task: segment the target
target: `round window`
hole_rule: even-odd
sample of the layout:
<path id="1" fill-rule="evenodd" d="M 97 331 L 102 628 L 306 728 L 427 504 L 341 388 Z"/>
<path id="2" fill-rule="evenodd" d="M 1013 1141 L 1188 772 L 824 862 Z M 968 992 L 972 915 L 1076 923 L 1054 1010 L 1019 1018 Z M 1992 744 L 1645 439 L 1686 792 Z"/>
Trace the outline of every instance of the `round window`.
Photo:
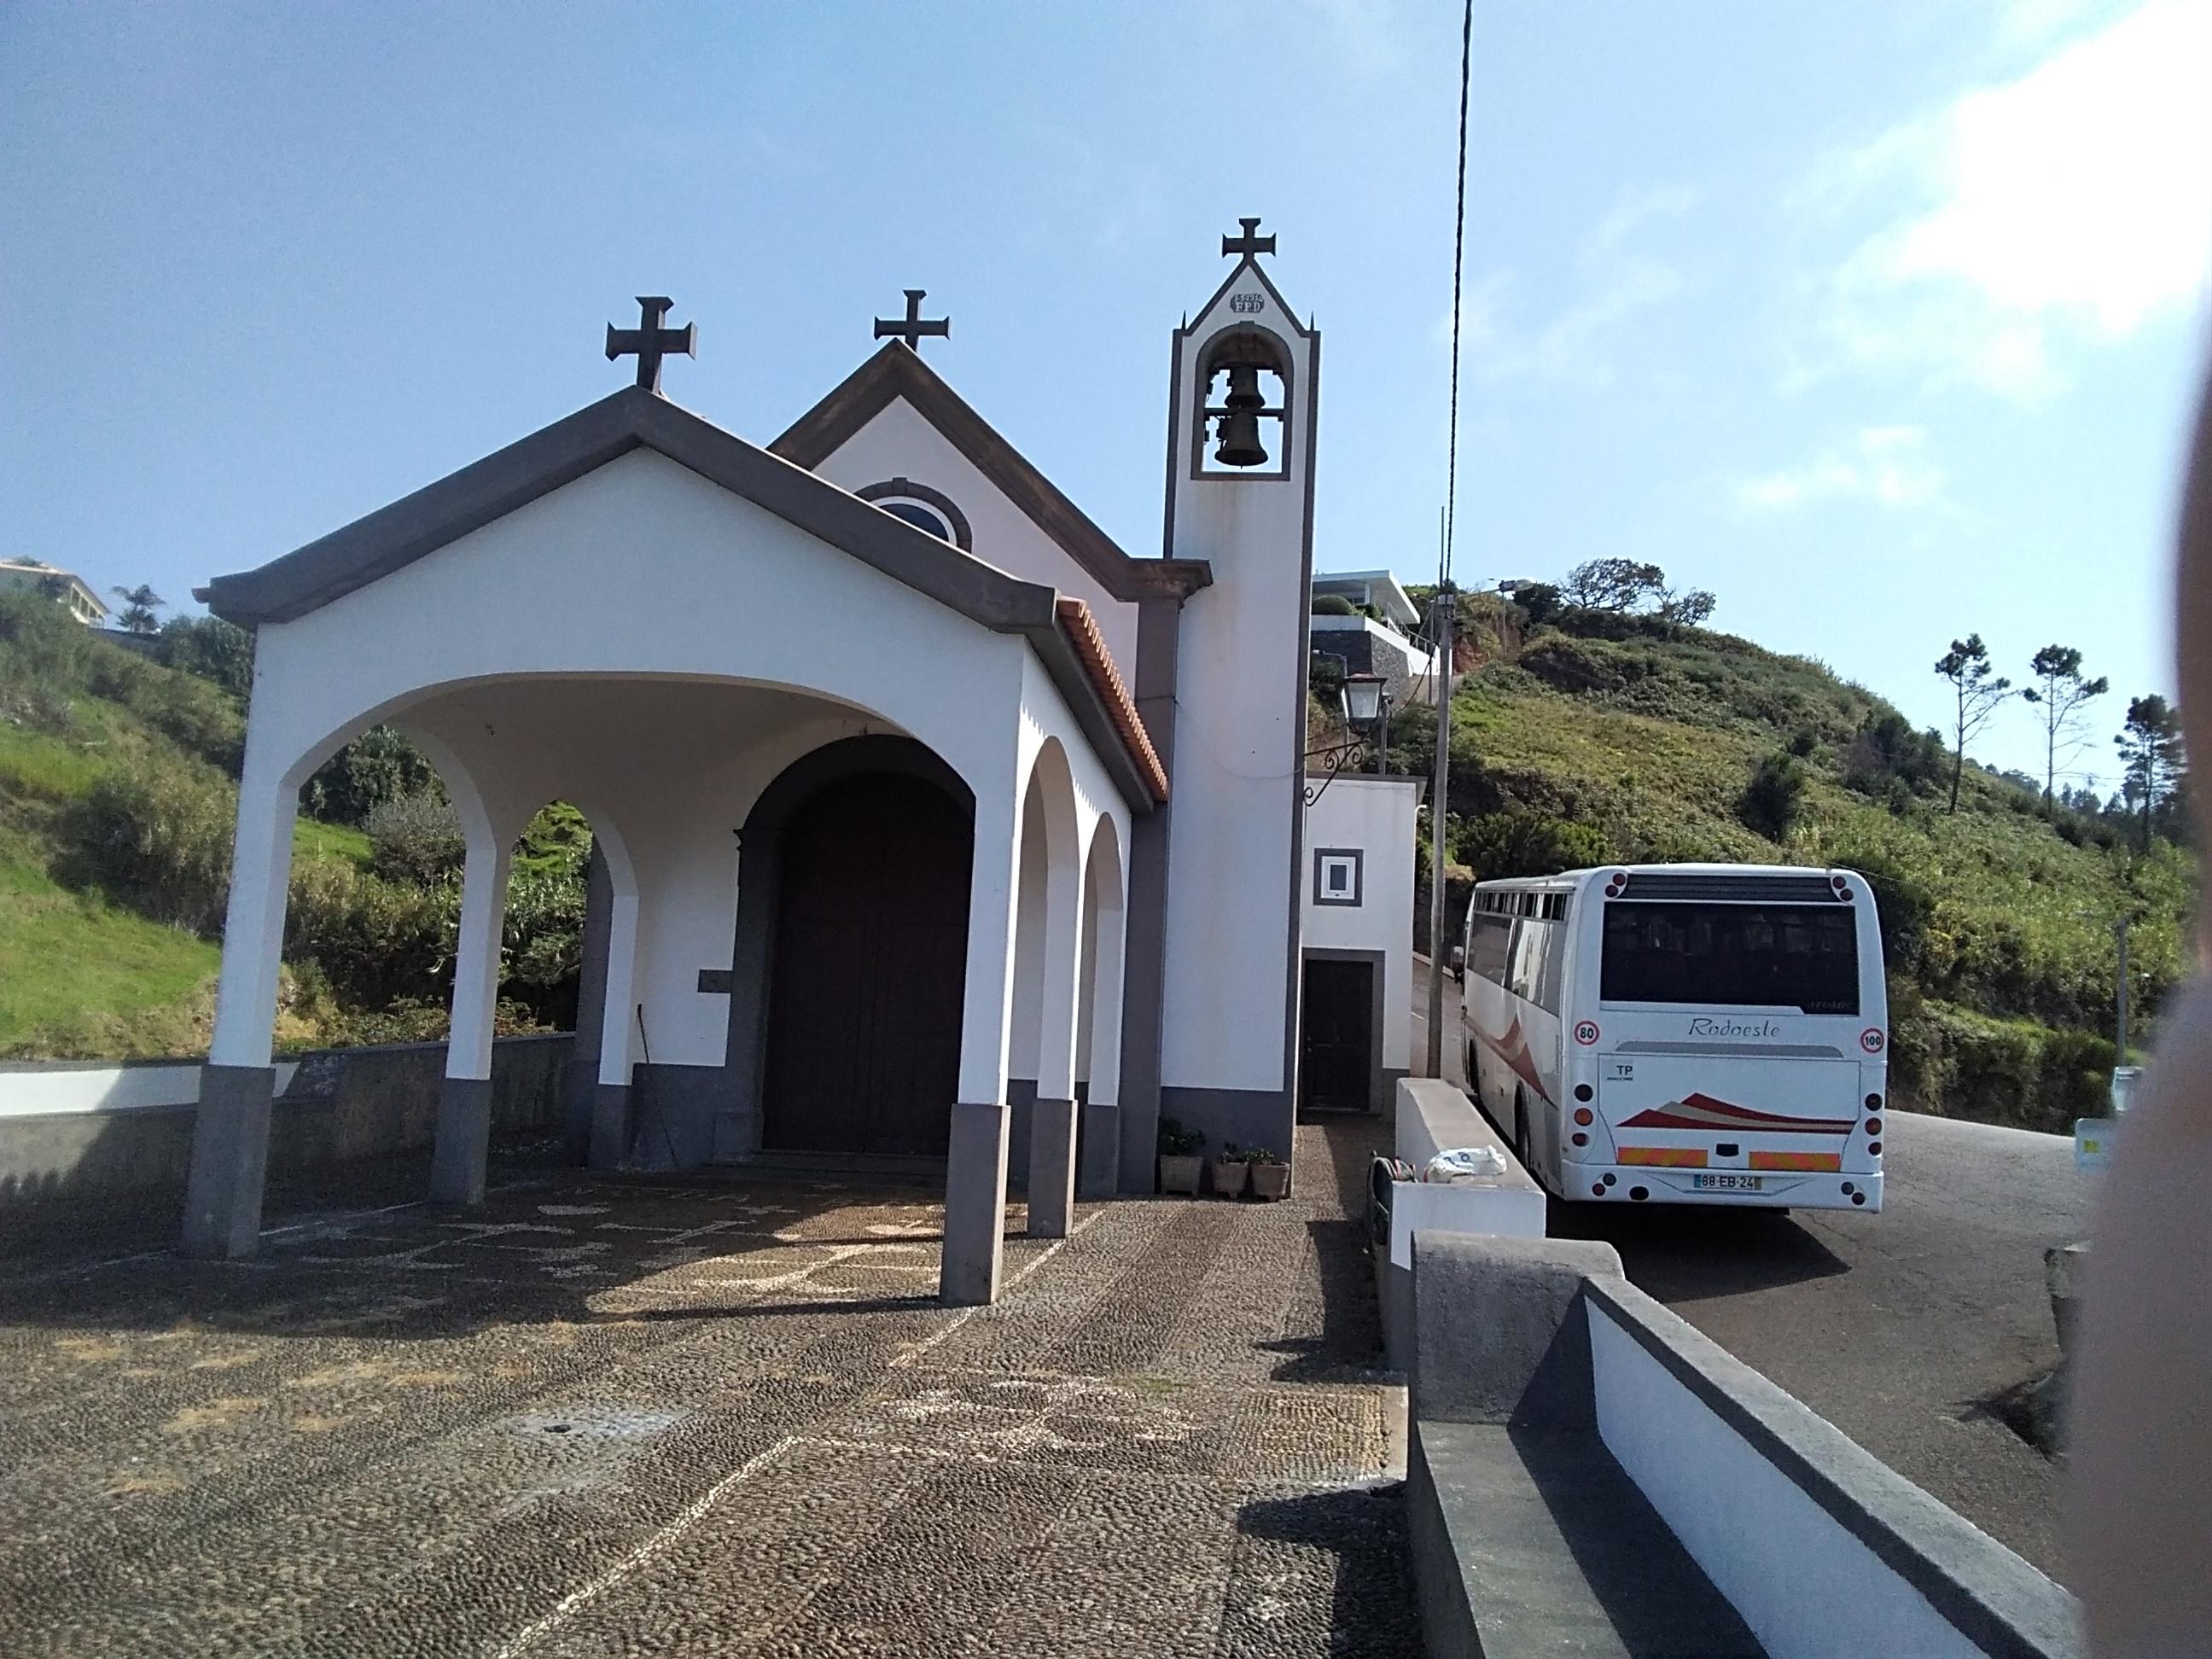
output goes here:
<path id="1" fill-rule="evenodd" d="M 951 528 L 943 515 L 934 508 L 918 501 L 884 500 L 875 503 L 884 510 L 926 532 L 948 542 L 955 541 Z"/>

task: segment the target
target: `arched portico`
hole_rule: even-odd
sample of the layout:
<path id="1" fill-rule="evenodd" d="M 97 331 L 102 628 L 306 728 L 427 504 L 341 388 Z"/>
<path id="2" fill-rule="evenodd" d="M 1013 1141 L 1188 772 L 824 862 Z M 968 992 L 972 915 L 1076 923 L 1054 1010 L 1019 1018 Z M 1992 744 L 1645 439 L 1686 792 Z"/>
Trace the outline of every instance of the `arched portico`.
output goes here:
<path id="1" fill-rule="evenodd" d="M 235 1256 L 255 1248 L 273 1074 L 270 1064 L 295 811 L 301 782 L 352 734 L 379 720 L 398 723 L 430 752 L 462 816 L 467 845 L 447 1080 L 432 1184 L 436 1197 L 466 1203 L 481 1194 L 504 884 L 514 835 L 544 799 L 574 801 L 592 819 L 607 900 L 594 921 L 597 1075 L 590 1112 L 590 1161 L 609 1167 L 647 1149 L 678 1168 L 756 1150 L 774 1029 L 778 833 L 800 823 L 852 755 L 873 755 L 871 775 L 929 780 L 971 829 L 972 869 L 945 908 L 966 924 L 957 940 L 957 1079 L 948 1115 L 944 1295 L 957 1303 L 995 1296 L 1005 1200 L 1008 1066 L 1024 799 L 1036 784 L 1036 823 L 1048 847 L 1036 1054 L 1041 1091 L 1065 1105 L 1071 1183 L 1084 853 L 1101 817 L 1150 810 L 1166 782 L 1085 607 L 990 568 L 870 505 L 647 398 L 619 398 L 531 441 L 477 480 L 466 473 L 213 592 L 217 611 L 258 628 L 257 677 L 246 744 L 217 1019 L 198 1122 L 185 1235 L 193 1251 Z M 917 758 L 906 771 L 880 763 L 894 746 Z"/>

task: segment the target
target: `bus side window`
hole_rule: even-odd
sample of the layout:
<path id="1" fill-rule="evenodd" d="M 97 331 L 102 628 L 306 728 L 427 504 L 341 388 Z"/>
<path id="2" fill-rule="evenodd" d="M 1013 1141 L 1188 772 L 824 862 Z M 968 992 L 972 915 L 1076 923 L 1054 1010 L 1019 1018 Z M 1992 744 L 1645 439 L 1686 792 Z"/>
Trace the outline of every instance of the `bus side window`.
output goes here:
<path id="1" fill-rule="evenodd" d="M 1510 988 L 1514 994 L 1526 1000 L 1537 1001 L 1538 982 L 1549 928 L 1546 924 L 1529 918 L 1517 924 L 1514 938 Z"/>
<path id="2" fill-rule="evenodd" d="M 1561 1007 L 1561 985 L 1564 964 L 1567 956 L 1565 931 L 1563 927 L 1547 930 L 1547 940 L 1537 980 L 1537 994 L 1534 999 L 1543 1009 L 1556 1015 Z"/>
<path id="3" fill-rule="evenodd" d="M 1505 981 L 1511 923 L 1498 915 L 1486 913 L 1476 917 L 1470 933 L 1468 957 L 1468 972 L 1502 986 Z"/>

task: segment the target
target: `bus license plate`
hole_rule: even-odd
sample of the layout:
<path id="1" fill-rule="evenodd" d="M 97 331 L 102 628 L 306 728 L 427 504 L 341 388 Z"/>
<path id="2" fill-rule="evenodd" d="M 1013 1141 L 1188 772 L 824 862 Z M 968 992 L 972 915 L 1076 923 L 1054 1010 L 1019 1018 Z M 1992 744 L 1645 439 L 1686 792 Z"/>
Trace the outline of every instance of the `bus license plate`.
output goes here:
<path id="1" fill-rule="evenodd" d="M 1720 1174 L 1698 1174 L 1693 1178 L 1693 1190 L 1723 1190 L 1755 1192 L 1763 1190 L 1763 1176 L 1753 1175 Z"/>

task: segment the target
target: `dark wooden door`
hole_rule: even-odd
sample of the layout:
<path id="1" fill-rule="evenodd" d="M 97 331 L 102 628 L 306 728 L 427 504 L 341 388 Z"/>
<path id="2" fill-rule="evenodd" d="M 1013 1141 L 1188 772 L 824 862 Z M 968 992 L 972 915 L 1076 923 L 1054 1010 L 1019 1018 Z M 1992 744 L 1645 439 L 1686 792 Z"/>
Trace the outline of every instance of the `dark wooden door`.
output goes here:
<path id="1" fill-rule="evenodd" d="M 1375 963 L 1365 961 L 1310 957 L 1304 964 L 1301 1077 L 1303 1103 L 1315 1109 L 1365 1111 L 1370 1109 L 1374 1032 L 1372 1027 Z"/>
<path id="2" fill-rule="evenodd" d="M 778 1149 L 934 1155 L 945 1152 L 959 1064 L 972 828 L 963 808 L 934 784 L 907 775 L 872 773 L 828 786 L 790 818 L 783 831 L 777 922 L 770 961 L 763 1146 Z"/>

